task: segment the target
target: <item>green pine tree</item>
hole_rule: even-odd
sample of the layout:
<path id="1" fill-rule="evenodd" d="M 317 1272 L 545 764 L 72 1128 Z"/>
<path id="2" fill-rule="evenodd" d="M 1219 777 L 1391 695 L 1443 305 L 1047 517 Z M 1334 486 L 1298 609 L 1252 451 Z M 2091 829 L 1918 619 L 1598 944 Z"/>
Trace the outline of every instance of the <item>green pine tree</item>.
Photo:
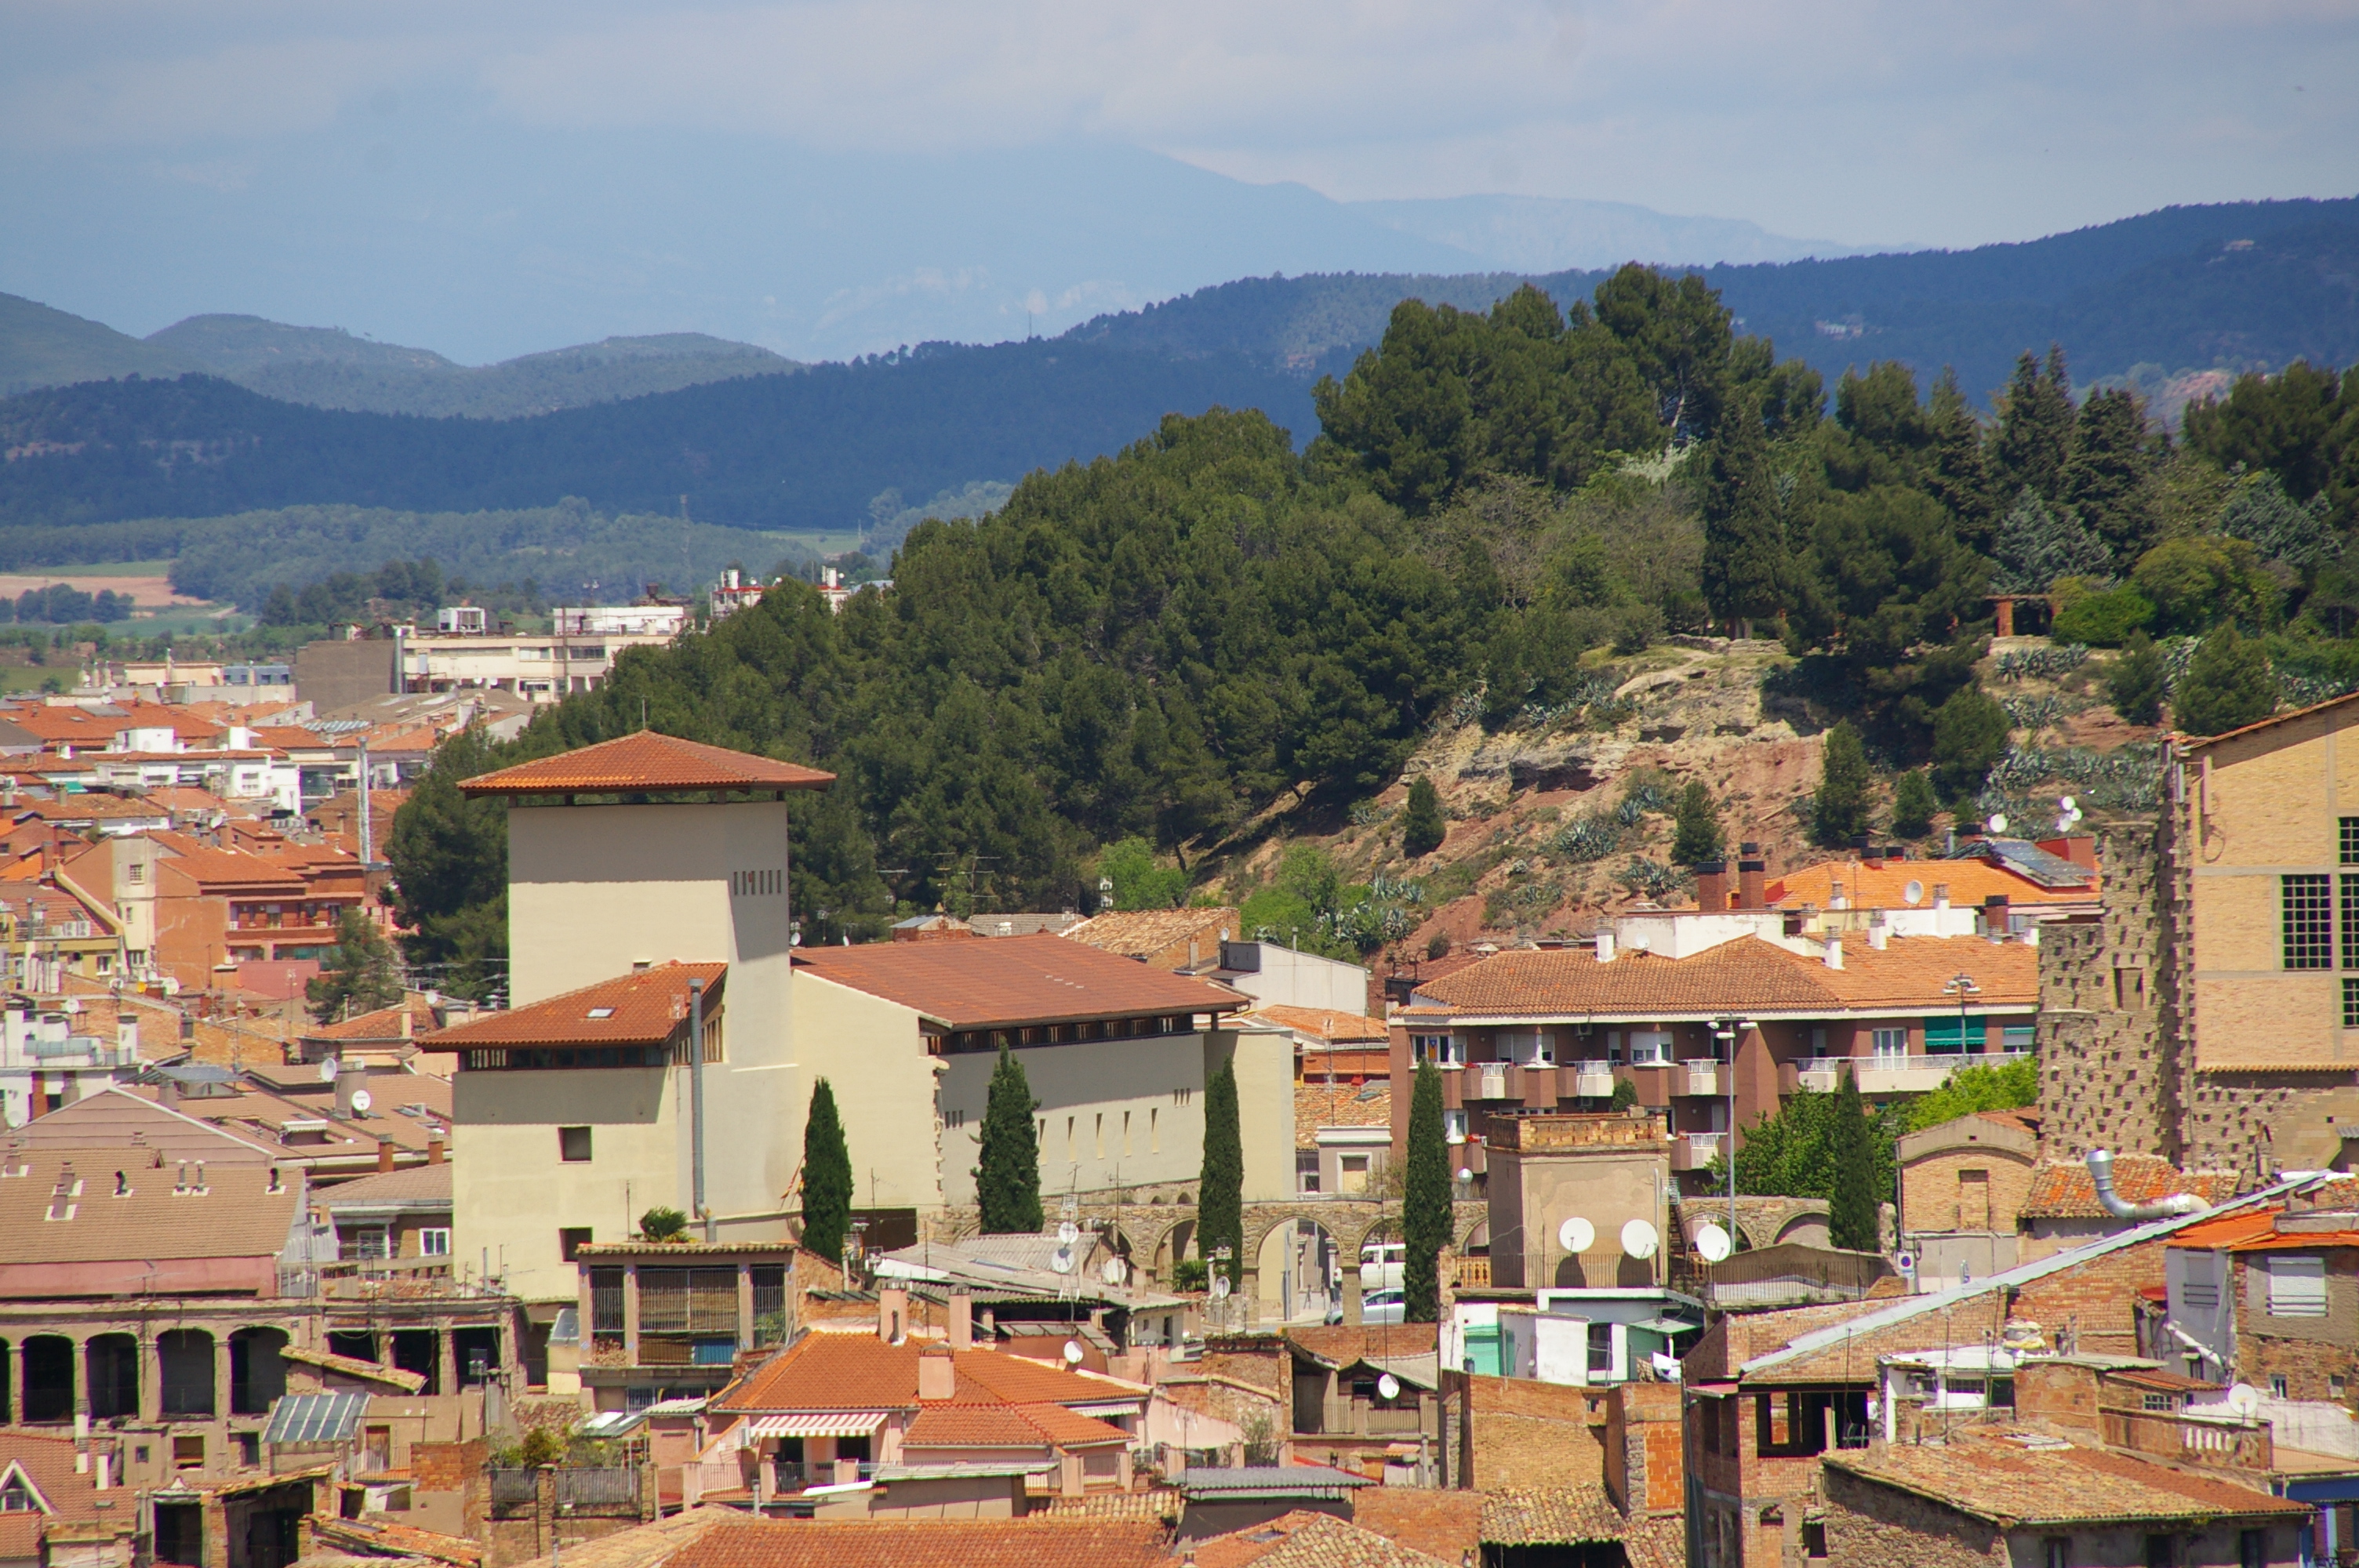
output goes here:
<path id="1" fill-rule="evenodd" d="M 2109 701 L 2125 722 L 2147 726 L 2158 722 L 2162 702 L 2167 694 L 2168 670 L 2158 648 L 2144 632 L 2136 632 L 2125 643 L 2120 655 L 2107 670 L 2104 678 Z"/>
<path id="2" fill-rule="evenodd" d="M 1734 397 L 1709 448 L 1701 498 L 1705 534 L 1701 588 L 1715 618 L 1744 627 L 1784 611 L 1794 570 L 1774 492 L 1757 395 L 1746 389 Z"/>
<path id="3" fill-rule="evenodd" d="M 1200 1254 L 1213 1272 L 1224 1273 L 1234 1289 L 1244 1271 L 1243 1160 L 1238 1097 L 1234 1062 L 1224 1062 L 1206 1087 L 1202 1166 L 1198 1196 L 1197 1240 Z M 1217 1250 L 1225 1245 L 1232 1254 L 1225 1263 L 1216 1260 Z"/>
<path id="4" fill-rule="evenodd" d="M 1833 1188 L 1831 1197 L 1830 1228 L 1832 1244 L 1837 1248 L 1866 1251 L 1880 1251 L 1881 1240 L 1878 1210 L 1882 1195 L 1876 1184 L 1874 1134 L 1852 1072 L 1845 1071 L 1837 1093 L 1829 1139 L 1833 1164 Z"/>
<path id="5" fill-rule="evenodd" d="M 1959 542 L 1984 554 L 1990 551 L 1997 508 L 1982 429 L 1973 407 L 1960 389 L 1954 369 L 1946 367 L 1932 388 L 1927 416 L 1933 438 L 1926 487 L 1955 517 Z"/>
<path id="6" fill-rule="evenodd" d="M 1403 819 L 1403 848 L 1405 854 L 1413 858 L 1426 855 L 1441 845 L 1447 835 L 1447 824 L 1441 809 L 1438 790 L 1428 776 L 1420 774 L 1410 785 Z"/>
<path id="7" fill-rule="evenodd" d="M 2242 636 L 2232 622 L 2223 622 L 2202 641 L 2170 695 L 2175 728 L 2191 735 L 2217 735 L 2265 719 L 2275 710 L 2277 685 L 2263 642 Z"/>
<path id="8" fill-rule="evenodd" d="M 320 976 L 307 982 L 306 996 L 316 1022 L 325 1024 L 397 1005 L 403 1000 L 404 989 L 394 949 L 380 929 L 359 909 L 346 909 L 338 916 L 335 946 L 324 962 Z"/>
<path id="9" fill-rule="evenodd" d="M 2064 467 L 2070 453 L 2075 418 L 2061 348 L 2051 345 L 2045 370 L 2028 351 L 2021 354 L 2003 404 L 1989 453 L 2003 494 L 2012 494 L 2027 486 L 2043 498 L 2053 501 L 2060 495 Z"/>
<path id="10" fill-rule="evenodd" d="M 1936 711 L 1932 748 L 1932 782 L 1940 795 L 1954 806 L 1962 806 L 1981 793 L 1991 769 L 2006 751 L 2011 725 L 2004 708 L 1972 683 L 1960 687 Z"/>
<path id="11" fill-rule="evenodd" d="M 1717 806 L 1703 781 L 1690 781 L 1683 789 L 1677 803 L 1675 814 L 1676 833 L 1669 857 L 1674 863 L 1690 866 L 1724 860 L 1724 840 Z"/>
<path id="12" fill-rule="evenodd" d="M 853 1174 L 839 1110 L 829 1080 L 821 1076 L 814 1084 L 809 1105 L 803 1147 L 802 1229 L 800 1248 L 830 1261 L 841 1260 L 849 1229 L 853 1192 Z"/>
<path id="13" fill-rule="evenodd" d="M 1451 1238 L 1453 1217 L 1451 1195 L 1450 1153 L 1444 1124 L 1442 1087 L 1437 1066 L 1427 1061 L 1417 1067 L 1408 1125 L 1403 1224 L 1405 1319 L 1415 1323 L 1438 1321 L 1440 1303 L 1439 1258 Z"/>
<path id="14" fill-rule="evenodd" d="M 1842 847 L 1869 827 L 1867 791 L 1871 774 L 1859 732 L 1845 719 L 1828 731 L 1822 748 L 1821 782 L 1812 802 L 1813 832 L 1821 846 Z"/>
<path id="15" fill-rule="evenodd" d="M 1004 1044 L 989 1084 L 975 1176 L 982 1229 L 985 1234 L 1038 1233 L 1045 1224 L 1039 1189 L 1038 1134 L 1034 1118 L 1037 1108 L 1024 1069 Z"/>
<path id="16" fill-rule="evenodd" d="M 2106 542 L 2115 561 L 2130 564 L 2153 543 L 2158 517 L 2151 485 L 2157 458 L 2140 400 L 2125 388 L 2095 393 L 2082 406 L 2074 425 L 2071 452 L 2060 476 L 2059 500 Z"/>
<path id="17" fill-rule="evenodd" d="M 1901 838 L 1919 839 L 1927 837 L 1932 830 L 1932 817 L 1939 806 L 1938 798 L 1927 773 L 1920 769 L 1903 773 L 1896 784 L 1891 826 L 1892 834 Z"/>

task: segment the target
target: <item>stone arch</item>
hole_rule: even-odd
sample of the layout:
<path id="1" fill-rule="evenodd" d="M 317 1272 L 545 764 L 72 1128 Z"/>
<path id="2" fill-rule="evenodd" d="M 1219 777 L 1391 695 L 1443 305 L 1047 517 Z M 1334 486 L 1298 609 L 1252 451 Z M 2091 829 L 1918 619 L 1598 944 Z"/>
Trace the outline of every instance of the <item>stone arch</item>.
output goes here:
<path id="1" fill-rule="evenodd" d="M 71 1422 L 73 1415 L 74 1361 L 78 1348 L 71 1338 L 58 1335 L 30 1335 L 22 1340 L 20 1359 L 25 1383 L 19 1393 L 18 1420 L 26 1424 L 45 1424 Z"/>
<path id="2" fill-rule="evenodd" d="M 1293 1215 L 1266 1227 L 1254 1250 L 1256 1295 L 1263 1322 L 1320 1323 L 1339 1307 L 1344 1254 L 1332 1230 L 1309 1215 Z"/>
<path id="3" fill-rule="evenodd" d="M 1193 1211 L 1173 1214 L 1167 1224 L 1155 1233 L 1153 1246 L 1147 1255 L 1146 1266 L 1153 1281 L 1159 1286 L 1169 1288 L 1177 1263 L 1187 1257 L 1194 1240 L 1197 1220 Z"/>
<path id="4" fill-rule="evenodd" d="M 267 1414 L 273 1403 L 286 1392 L 286 1369 L 281 1356 L 289 1340 L 286 1332 L 277 1327 L 259 1325 L 238 1329 L 230 1336 L 231 1378 L 231 1413 L 238 1415 Z"/>
<path id="5" fill-rule="evenodd" d="M 158 1336 L 158 1357 L 161 1366 L 161 1413 L 168 1419 L 179 1416 L 213 1416 L 217 1414 L 215 1392 L 215 1342 L 212 1335 L 203 1329 L 185 1328 L 168 1331 Z"/>
<path id="6" fill-rule="evenodd" d="M 123 1331 L 93 1335 L 83 1345 L 90 1417 L 94 1421 L 137 1417 L 140 1410 L 140 1348 L 136 1336 Z"/>

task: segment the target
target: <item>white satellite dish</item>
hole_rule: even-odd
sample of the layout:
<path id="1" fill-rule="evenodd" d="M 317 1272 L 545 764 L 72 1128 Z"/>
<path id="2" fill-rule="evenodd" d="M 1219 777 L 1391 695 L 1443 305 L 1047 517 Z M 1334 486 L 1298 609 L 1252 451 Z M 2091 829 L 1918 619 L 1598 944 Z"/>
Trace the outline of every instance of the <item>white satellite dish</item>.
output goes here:
<path id="1" fill-rule="evenodd" d="M 1912 906 L 1921 903 L 1925 895 L 1925 886 L 1920 881 L 1911 880 L 1905 886 L 1903 890 L 1904 902 Z"/>
<path id="2" fill-rule="evenodd" d="M 1060 1246 L 1050 1257 L 1049 1265 L 1053 1271 L 1060 1274 L 1070 1273 L 1074 1270 L 1076 1259 L 1070 1248 Z"/>
<path id="3" fill-rule="evenodd" d="M 2060 797 L 2059 802 L 2060 809 L 2064 813 L 2076 816 L 2080 813 L 2073 796 L 2068 795 Z"/>
<path id="4" fill-rule="evenodd" d="M 1231 1293 L 1230 1281 L 1223 1275 L 1214 1275 L 1211 1284 L 1211 1294 L 1214 1300 L 1223 1300 Z"/>
<path id="5" fill-rule="evenodd" d="M 332 1084 L 340 1074 L 340 1062 L 335 1058 L 331 1057 L 322 1059 L 317 1065 L 317 1075 L 321 1083 Z"/>
<path id="6" fill-rule="evenodd" d="M 1109 1286 L 1120 1286 L 1124 1281 L 1125 1270 L 1122 1260 L 1118 1257 L 1108 1259 L 1101 1271 L 1102 1278 Z"/>
<path id="7" fill-rule="evenodd" d="M 1397 1379 L 1387 1371 L 1381 1375 L 1377 1382 L 1377 1390 L 1381 1398 L 1388 1401 L 1397 1398 L 1401 1386 Z"/>
<path id="8" fill-rule="evenodd" d="M 1473 1174 L 1470 1167 L 1462 1166 L 1456 1173 L 1458 1181 L 1462 1184 L 1471 1182 Z"/>
<path id="9" fill-rule="evenodd" d="M 2258 1390 L 2247 1383 L 2238 1382 L 2231 1387 L 2226 1396 L 2226 1402 L 2229 1408 L 2242 1417 L 2249 1418 L 2257 1414 L 2261 1407 L 2262 1397 Z"/>
<path id="10" fill-rule="evenodd" d="M 1733 1242 L 1729 1233 L 1716 1223 L 1707 1223 L 1700 1228 L 1695 1238 L 1698 1251 L 1708 1263 L 1716 1263 L 1728 1258 L 1734 1250 Z"/>
<path id="11" fill-rule="evenodd" d="M 373 1098 L 366 1089 L 356 1089 L 351 1097 L 350 1104 L 352 1111 L 357 1114 L 364 1114 L 368 1112 L 373 1103 Z"/>
<path id="12" fill-rule="evenodd" d="M 1068 1219 L 1060 1224 L 1057 1232 L 1058 1238 L 1062 1246 L 1070 1249 L 1078 1240 L 1080 1234 L 1078 1227 Z"/>
<path id="13" fill-rule="evenodd" d="M 1595 1241 L 1594 1226 L 1583 1217 L 1572 1216 L 1564 1220 L 1559 1228 L 1558 1237 L 1560 1245 L 1566 1252 L 1576 1255 L 1585 1253 Z"/>
<path id="14" fill-rule="evenodd" d="M 1082 1345 L 1077 1340 L 1070 1339 L 1063 1345 L 1062 1357 L 1068 1365 L 1078 1365 L 1084 1357 L 1085 1353 Z"/>
<path id="15" fill-rule="evenodd" d="M 1632 1219 L 1622 1227 L 1620 1238 L 1624 1254 L 1643 1260 L 1653 1257 L 1658 1246 L 1658 1235 L 1652 1224 L 1643 1219 Z"/>
<path id="16" fill-rule="evenodd" d="M 1988 830 L 1995 834 L 2004 834 L 2007 828 L 2007 819 L 2004 813 L 1993 815 L 1988 820 L 1986 826 Z"/>

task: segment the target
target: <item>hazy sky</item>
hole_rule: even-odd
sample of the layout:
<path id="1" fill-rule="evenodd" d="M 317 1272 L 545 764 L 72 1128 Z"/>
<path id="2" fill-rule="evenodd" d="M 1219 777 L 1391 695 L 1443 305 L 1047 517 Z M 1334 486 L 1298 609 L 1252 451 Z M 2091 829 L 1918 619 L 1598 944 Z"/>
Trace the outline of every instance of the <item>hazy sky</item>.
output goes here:
<path id="1" fill-rule="evenodd" d="M 0 6 L 0 157 L 103 146 L 234 164 L 239 143 L 325 127 L 359 107 L 457 91 L 525 126 L 719 130 L 829 151 L 971 151 L 1082 137 L 1147 148 L 1250 181 L 1298 180 L 1337 199 L 1505 192 L 1621 200 L 1850 243 L 1972 243 L 2034 235 L 2173 203 L 2359 191 L 2359 7 L 2349 1 L 1915 0 L 1432 1 L 1062 0 L 876 0 L 699 6 L 581 0 L 538 4 L 289 0 L 9 0 Z"/>

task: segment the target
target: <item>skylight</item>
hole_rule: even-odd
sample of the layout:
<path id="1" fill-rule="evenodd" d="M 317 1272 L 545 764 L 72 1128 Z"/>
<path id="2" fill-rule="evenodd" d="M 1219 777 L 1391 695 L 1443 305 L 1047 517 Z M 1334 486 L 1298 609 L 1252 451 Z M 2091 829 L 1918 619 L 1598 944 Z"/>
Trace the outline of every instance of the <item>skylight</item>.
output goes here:
<path id="1" fill-rule="evenodd" d="M 612 1017 L 616 1010 L 611 1006 L 602 1006 L 590 1009 L 587 1015 L 590 1019 L 604 1019 Z"/>

